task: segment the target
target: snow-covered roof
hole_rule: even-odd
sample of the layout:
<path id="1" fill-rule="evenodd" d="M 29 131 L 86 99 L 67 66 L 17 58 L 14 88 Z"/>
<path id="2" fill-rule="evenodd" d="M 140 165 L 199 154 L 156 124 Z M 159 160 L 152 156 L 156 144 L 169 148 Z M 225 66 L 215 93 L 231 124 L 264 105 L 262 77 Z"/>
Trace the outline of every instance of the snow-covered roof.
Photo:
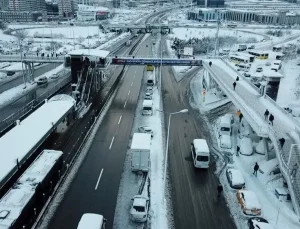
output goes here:
<path id="1" fill-rule="evenodd" d="M 109 8 L 97 6 L 98 7 L 94 6 L 90 6 L 81 4 L 78 4 L 78 10 L 82 11 L 86 11 L 99 12 L 97 11 L 104 12 L 109 12 L 110 10 Z"/>
<path id="2" fill-rule="evenodd" d="M 243 200 L 246 208 L 249 209 L 261 209 L 261 207 L 256 195 L 253 191 L 245 190 L 240 190 L 241 195 L 243 195 Z"/>
<path id="3" fill-rule="evenodd" d="M 273 71 L 274 70 L 268 69 L 264 69 L 263 74 L 264 77 L 269 78 L 282 78 L 283 76 L 281 73 Z M 272 68 L 278 68 L 278 65 L 274 65 L 272 66 L 270 67 Z"/>
<path id="4" fill-rule="evenodd" d="M 149 106 L 152 106 L 153 105 L 153 101 L 151 100 L 144 100 L 143 103 L 143 107 L 147 106 L 145 107 Z"/>
<path id="5" fill-rule="evenodd" d="M 146 198 L 136 196 L 134 199 L 133 204 L 135 206 L 146 206 Z"/>
<path id="6" fill-rule="evenodd" d="M 134 133 L 131 145 L 131 149 L 139 149 L 150 150 L 151 144 L 151 134 L 145 133 Z"/>
<path id="7" fill-rule="evenodd" d="M 55 125 L 74 107 L 75 101 L 70 99 L 71 100 L 63 100 L 51 101 L 51 100 L 47 102 L 29 116 L 0 138 L 0 159 L 0 184 L 16 167 L 16 161 L 17 159 L 20 163 L 31 154 L 34 150 L 40 143 L 40 141 L 50 133 Z"/>
<path id="8" fill-rule="evenodd" d="M 240 170 L 236 169 L 230 169 L 232 168 L 228 169 L 228 171 L 230 171 L 232 175 L 232 185 L 237 185 L 244 184 L 245 182 L 245 181 L 242 174 Z"/>
<path id="9" fill-rule="evenodd" d="M 6 229 L 11 228 L 11 226 L 20 215 L 27 204 L 31 199 L 35 192 L 38 183 L 42 182 L 45 178 L 56 162 L 63 154 L 61 151 L 48 150 L 44 150 L 28 169 L 24 173 L 16 183 L 6 194 L 0 201 L 0 229 Z"/>
<path id="10" fill-rule="evenodd" d="M 87 213 L 83 214 L 78 225 L 77 229 L 97 229 L 102 228 L 99 226 L 102 226 L 103 222 L 103 216 L 98 214 L 90 213 Z"/>
<path id="11" fill-rule="evenodd" d="M 103 58 L 107 57 L 109 53 L 110 52 L 105 50 L 91 49 L 79 49 L 71 51 L 67 54 L 69 55 L 73 55 L 88 56 L 94 56 L 98 57 Z"/>
<path id="12" fill-rule="evenodd" d="M 202 139 L 194 139 L 193 142 L 195 148 L 196 154 L 199 153 L 209 153 L 209 150 L 206 140 Z"/>

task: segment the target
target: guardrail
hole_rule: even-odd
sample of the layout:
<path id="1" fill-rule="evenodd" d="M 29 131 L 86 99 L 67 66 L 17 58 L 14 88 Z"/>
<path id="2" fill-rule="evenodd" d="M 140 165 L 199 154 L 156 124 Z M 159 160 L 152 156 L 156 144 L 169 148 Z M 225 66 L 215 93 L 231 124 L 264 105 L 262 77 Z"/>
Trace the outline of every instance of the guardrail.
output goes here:
<path id="1" fill-rule="evenodd" d="M 0 55 L 0 62 L 21 62 L 21 58 L 23 62 L 30 62 L 47 63 L 59 63 L 64 62 L 64 56 L 52 57 L 44 57 L 33 55 L 29 55 L 25 57 L 20 58 L 22 57 L 19 55 Z"/>
<path id="2" fill-rule="evenodd" d="M 43 103 L 45 99 L 49 98 L 67 85 L 71 82 L 71 78 L 70 76 L 65 79 L 57 84 L 47 91 L 37 98 L 33 100 L 20 109 L 16 112 L 9 116 L 5 119 L 1 121 L 0 122 L 0 133 L 1 133 L 10 127 L 14 124 L 16 120 L 20 119 L 25 116 L 30 112 L 35 109 Z"/>

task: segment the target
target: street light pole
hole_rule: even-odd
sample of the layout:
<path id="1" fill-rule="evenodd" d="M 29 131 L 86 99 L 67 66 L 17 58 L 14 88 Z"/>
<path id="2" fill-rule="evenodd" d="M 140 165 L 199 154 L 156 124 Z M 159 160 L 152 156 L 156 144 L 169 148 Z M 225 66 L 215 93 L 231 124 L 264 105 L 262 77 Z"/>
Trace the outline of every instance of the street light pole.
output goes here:
<path id="1" fill-rule="evenodd" d="M 165 157 L 164 170 L 164 174 L 163 178 L 164 182 L 163 189 L 163 202 L 164 204 L 165 197 L 166 181 L 167 166 L 168 158 L 169 139 L 170 128 L 171 120 L 171 116 L 177 114 L 183 113 L 187 113 L 188 111 L 188 109 L 184 109 L 182 110 L 177 112 L 169 113 L 168 127 L 167 134 L 167 139 L 166 146 Z"/>

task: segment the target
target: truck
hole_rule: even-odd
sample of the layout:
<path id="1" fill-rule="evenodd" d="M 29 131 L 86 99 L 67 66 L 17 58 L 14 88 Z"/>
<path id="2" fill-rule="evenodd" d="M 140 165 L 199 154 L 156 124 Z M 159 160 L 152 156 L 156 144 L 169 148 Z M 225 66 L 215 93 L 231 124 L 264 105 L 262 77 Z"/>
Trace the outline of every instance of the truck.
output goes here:
<path id="1" fill-rule="evenodd" d="M 154 86 L 155 82 L 154 76 L 154 72 L 149 71 L 145 72 L 148 74 L 146 74 L 147 78 L 147 86 Z"/>
<path id="2" fill-rule="evenodd" d="M 151 134 L 147 133 L 135 133 L 134 132 L 130 150 L 131 156 L 131 171 L 134 172 L 142 171 L 143 172 L 148 172 L 150 168 L 150 158 L 151 138 Z"/>
<path id="3" fill-rule="evenodd" d="M 146 70 L 149 71 L 154 71 L 154 66 L 152 65 L 147 65 Z"/>

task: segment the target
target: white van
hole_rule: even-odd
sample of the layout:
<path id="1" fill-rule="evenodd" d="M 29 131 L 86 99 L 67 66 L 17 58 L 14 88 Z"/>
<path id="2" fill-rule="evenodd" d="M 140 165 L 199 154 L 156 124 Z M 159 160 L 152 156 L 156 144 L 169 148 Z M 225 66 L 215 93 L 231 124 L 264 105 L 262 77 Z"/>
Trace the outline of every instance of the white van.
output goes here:
<path id="1" fill-rule="evenodd" d="M 241 71 L 249 72 L 251 65 L 247 64 L 240 63 L 236 65 L 238 68 L 238 69 L 236 70 Z"/>
<path id="2" fill-rule="evenodd" d="M 106 220 L 103 216 L 99 214 L 89 213 L 84 213 L 81 218 L 77 227 L 77 229 L 105 229 L 105 226 Z"/>
<path id="3" fill-rule="evenodd" d="M 153 115 L 153 101 L 151 100 L 144 100 L 143 102 L 143 106 L 142 115 Z"/>
<path id="4" fill-rule="evenodd" d="M 231 128 L 232 121 L 231 116 L 229 116 L 225 115 L 227 116 L 222 116 L 220 120 L 219 134 L 219 138 L 222 135 L 227 135 L 231 136 L 232 134 L 232 126 Z"/>
<path id="5" fill-rule="evenodd" d="M 191 142 L 191 152 L 193 160 L 193 163 L 196 168 L 209 168 L 210 154 L 209 149 L 206 140 L 202 139 L 195 139 L 194 139 L 192 144 Z"/>

